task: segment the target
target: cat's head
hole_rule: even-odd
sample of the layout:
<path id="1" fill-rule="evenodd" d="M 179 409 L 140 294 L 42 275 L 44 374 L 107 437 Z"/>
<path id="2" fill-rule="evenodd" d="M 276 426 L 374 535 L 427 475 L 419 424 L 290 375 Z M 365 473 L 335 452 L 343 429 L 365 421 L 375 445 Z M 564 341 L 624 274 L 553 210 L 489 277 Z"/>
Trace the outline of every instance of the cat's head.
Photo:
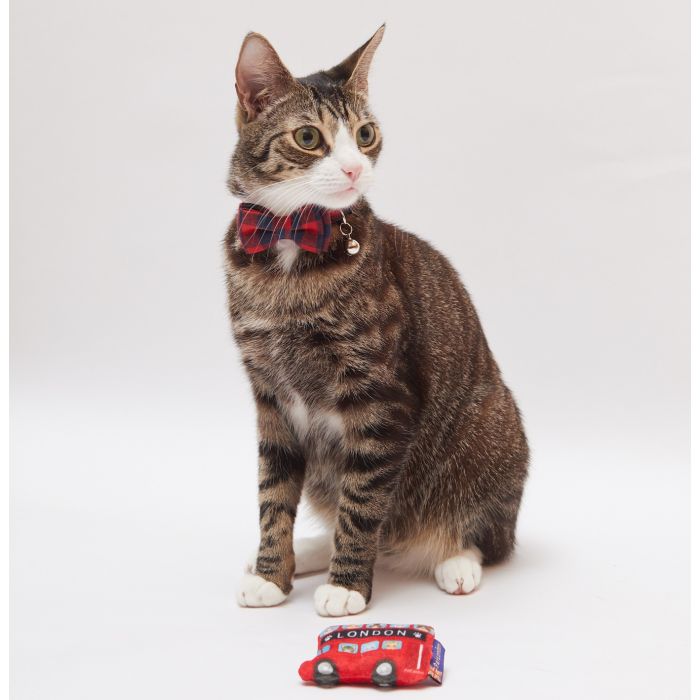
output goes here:
<path id="1" fill-rule="evenodd" d="M 293 78 L 271 45 L 261 34 L 249 33 L 244 40 L 236 69 L 236 89 L 239 101 L 237 119 L 239 138 L 231 164 L 229 187 L 236 196 L 265 207 L 282 216 L 309 203 L 332 209 L 346 209 L 364 195 L 372 181 L 374 165 L 381 149 L 382 136 L 379 127 L 368 106 L 368 74 L 373 55 L 383 37 L 383 25 L 367 42 L 334 68 L 302 78 Z"/>

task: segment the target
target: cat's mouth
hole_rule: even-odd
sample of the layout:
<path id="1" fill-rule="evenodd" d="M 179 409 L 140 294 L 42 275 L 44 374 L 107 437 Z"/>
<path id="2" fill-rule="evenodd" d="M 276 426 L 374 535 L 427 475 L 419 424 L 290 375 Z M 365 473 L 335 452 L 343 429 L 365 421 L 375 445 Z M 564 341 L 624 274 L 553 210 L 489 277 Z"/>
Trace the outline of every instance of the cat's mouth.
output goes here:
<path id="1" fill-rule="evenodd" d="M 341 187 L 332 191 L 318 192 L 314 195 L 314 202 L 319 205 L 331 209 L 343 209 L 351 206 L 363 195 L 366 188 L 360 183 L 347 184 L 343 183 Z"/>

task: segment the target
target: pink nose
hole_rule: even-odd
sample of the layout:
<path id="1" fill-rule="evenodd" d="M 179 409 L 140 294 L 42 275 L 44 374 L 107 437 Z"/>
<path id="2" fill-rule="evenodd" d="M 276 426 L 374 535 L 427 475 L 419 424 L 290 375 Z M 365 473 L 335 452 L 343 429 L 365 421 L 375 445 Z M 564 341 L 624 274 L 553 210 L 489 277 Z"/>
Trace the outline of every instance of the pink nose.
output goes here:
<path id="1" fill-rule="evenodd" d="M 362 171 L 362 165 L 356 165 L 349 167 L 344 167 L 343 172 L 349 177 L 352 182 L 355 182 L 359 177 Z"/>

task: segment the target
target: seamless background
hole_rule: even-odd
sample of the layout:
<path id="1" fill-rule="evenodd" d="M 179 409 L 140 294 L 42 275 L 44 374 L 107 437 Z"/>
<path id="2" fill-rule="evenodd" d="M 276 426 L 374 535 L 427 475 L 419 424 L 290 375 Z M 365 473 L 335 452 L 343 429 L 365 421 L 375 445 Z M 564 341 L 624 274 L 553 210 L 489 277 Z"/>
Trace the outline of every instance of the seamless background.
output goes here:
<path id="1" fill-rule="evenodd" d="M 226 318 L 221 242 L 236 205 L 223 184 L 235 138 L 233 70 L 241 40 L 249 29 L 265 33 L 296 76 L 333 65 L 366 40 L 383 20 L 388 29 L 375 61 L 370 90 L 386 141 L 370 200 L 378 214 L 429 239 L 455 263 L 474 299 L 494 353 L 523 410 L 534 454 L 521 520 L 519 552 L 510 563 L 488 571 L 478 594 L 450 599 L 429 581 L 408 581 L 379 571 L 373 603 L 361 621 L 432 623 L 446 647 L 447 672 L 441 698 L 684 698 L 688 696 L 688 190 L 689 172 L 688 5 L 678 0 L 629 0 L 372 3 L 115 0 L 14 0 L 11 11 L 12 229 L 11 236 L 13 697 L 20 699 L 299 697 L 313 693 L 296 679 L 296 666 L 315 652 L 314 636 L 326 623 L 314 614 L 310 596 L 322 577 L 302 578 L 284 607 L 268 610 L 239 610 L 233 594 L 244 560 L 257 538 L 254 409 Z M 300 533 L 315 526 L 302 517 Z"/>

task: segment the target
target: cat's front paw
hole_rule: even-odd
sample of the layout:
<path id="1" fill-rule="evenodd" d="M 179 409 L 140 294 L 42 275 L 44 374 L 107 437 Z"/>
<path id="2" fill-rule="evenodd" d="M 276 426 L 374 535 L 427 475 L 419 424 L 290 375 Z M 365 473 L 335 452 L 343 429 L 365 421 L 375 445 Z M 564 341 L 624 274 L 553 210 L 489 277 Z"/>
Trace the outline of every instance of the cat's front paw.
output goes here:
<path id="1" fill-rule="evenodd" d="M 349 590 L 343 587 L 330 584 L 323 584 L 316 589 L 314 596 L 315 608 L 319 615 L 324 616 L 341 616 L 357 614 L 361 612 L 365 609 L 367 604 L 365 598 L 357 591 Z"/>
<path id="2" fill-rule="evenodd" d="M 434 572 L 436 581 L 439 587 L 450 594 L 459 595 L 471 593 L 478 587 L 481 579 L 481 556 L 477 550 L 467 550 L 463 553 L 445 560 L 436 567 Z"/>
<path id="3" fill-rule="evenodd" d="M 286 599 L 287 595 L 274 583 L 266 580 L 260 576 L 248 573 L 244 575 L 238 590 L 238 602 L 241 607 L 270 607 L 278 605 Z"/>

